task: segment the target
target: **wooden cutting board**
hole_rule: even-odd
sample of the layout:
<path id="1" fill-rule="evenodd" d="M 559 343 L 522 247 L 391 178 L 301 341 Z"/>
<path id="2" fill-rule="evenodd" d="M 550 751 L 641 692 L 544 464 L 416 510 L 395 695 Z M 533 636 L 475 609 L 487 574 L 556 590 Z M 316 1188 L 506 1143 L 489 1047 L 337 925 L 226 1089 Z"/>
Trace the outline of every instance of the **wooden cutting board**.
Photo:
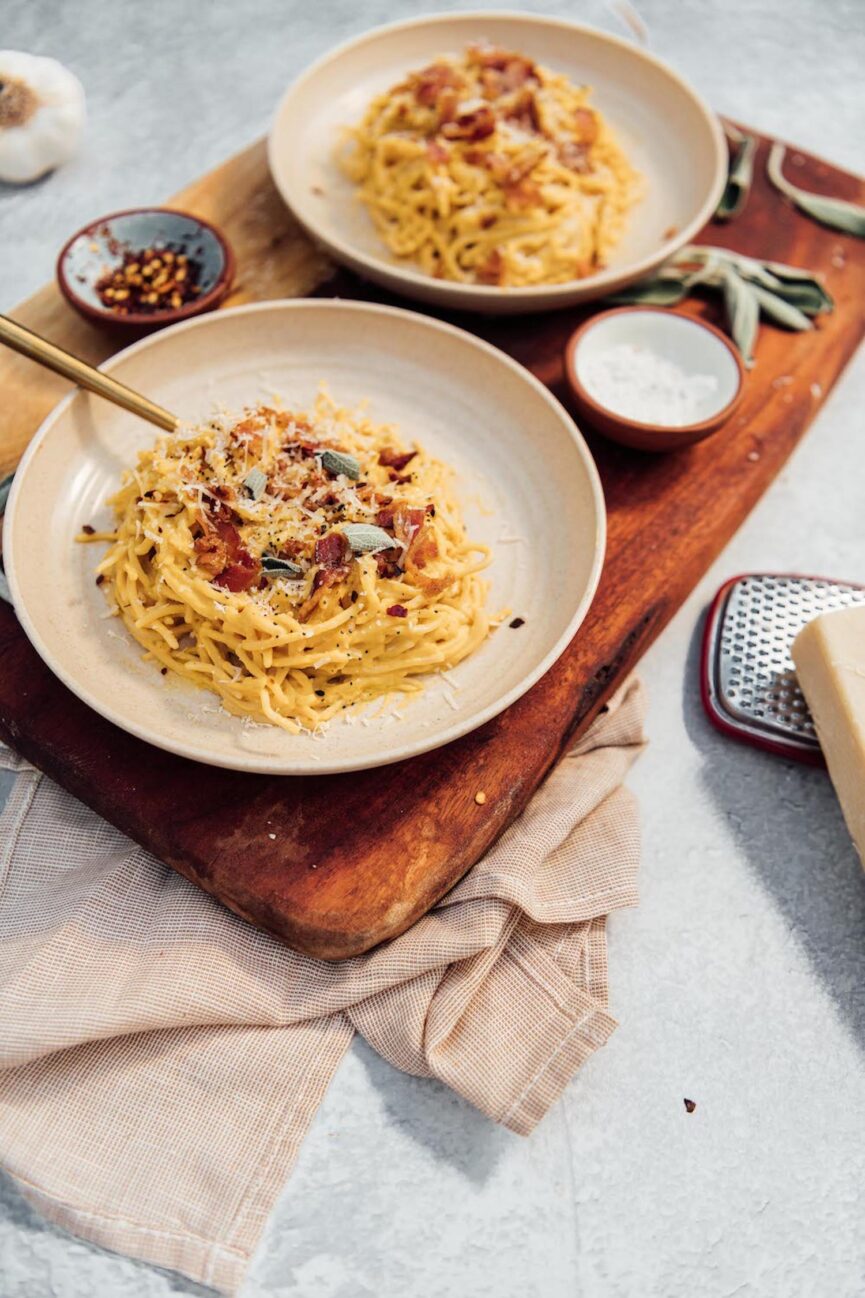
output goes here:
<path id="1" fill-rule="evenodd" d="M 600 588 L 586 621 L 561 659 L 527 695 L 489 725 L 445 748 L 375 772 L 302 778 L 270 777 L 215 770 L 156 750 L 113 727 L 72 696 L 42 664 L 7 605 L 0 607 L 0 734 L 29 760 L 166 862 L 240 914 L 301 950 L 328 960 L 356 954 L 404 930 L 450 889 L 521 810 L 552 764 L 632 669 L 781 468 L 860 340 L 865 326 L 865 244 L 822 227 L 796 213 L 763 179 L 768 142 L 761 139 L 755 186 L 745 213 L 730 226 L 708 226 L 701 240 L 822 272 L 837 308 L 807 335 L 763 327 L 743 404 L 725 429 L 696 447 L 657 458 L 620 448 L 586 431 L 603 480 L 609 516 L 607 560 Z M 385 295 L 330 267 L 287 214 L 269 180 L 263 143 L 258 143 L 184 190 L 172 203 L 219 223 L 235 247 L 238 279 L 227 304 L 320 292 L 383 300 Z M 500 346 L 532 370 L 567 405 L 561 358 L 565 341 L 586 310 L 568 310 L 550 315 L 496 320 L 449 317 Z M 0 468 L 13 468 L 34 431 L 69 385 L 8 352 L 0 356 Z M 131 341 L 128 333 L 108 333 L 79 319 L 51 284 L 13 311 L 15 318 L 95 363 Z M 793 155 L 798 184 L 863 203 L 865 184 L 815 157 Z M 688 302 L 680 310 L 713 318 L 709 303 Z M 484 806 L 473 799 L 480 788 L 487 794 Z"/>

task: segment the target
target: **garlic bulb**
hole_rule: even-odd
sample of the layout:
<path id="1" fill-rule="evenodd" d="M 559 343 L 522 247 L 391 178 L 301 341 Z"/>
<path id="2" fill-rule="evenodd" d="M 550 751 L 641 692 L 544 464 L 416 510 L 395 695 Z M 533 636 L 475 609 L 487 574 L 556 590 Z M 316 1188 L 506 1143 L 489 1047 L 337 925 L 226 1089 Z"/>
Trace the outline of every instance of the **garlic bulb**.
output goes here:
<path id="1" fill-rule="evenodd" d="M 56 60 L 8 50 L 0 50 L 0 180 L 17 183 L 34 181 L 70 158 L 76 151 L 85 121 L 85 98 L 83 88 L 75 75 Z"/>

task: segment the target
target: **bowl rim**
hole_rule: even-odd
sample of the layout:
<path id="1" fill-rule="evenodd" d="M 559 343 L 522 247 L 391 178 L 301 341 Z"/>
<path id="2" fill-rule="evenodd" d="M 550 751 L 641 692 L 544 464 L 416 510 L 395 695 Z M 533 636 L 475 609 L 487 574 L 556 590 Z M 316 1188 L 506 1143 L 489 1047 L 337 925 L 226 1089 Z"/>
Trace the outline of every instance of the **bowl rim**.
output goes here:
<path id="1" fill-rule="evenodd" d="M 146 719 L 131 718 L 113 703 L 104 702 L 57 658 L 30 612 L 17 578 L 15 532 L 26 473 L 50 432 L 84 390 L 75 387 L 46 414 L 27 446 L 17 468 L 0 530 L 7 561 L 7 575 L 15 612 L 29 640 L 43 661 L 67 688 L 102 717 L 150 745 L 208 765 L 249 772 L 291 776 L 341 773 L 387 765 L 448 745 L 493 720 L 522 698 L 560 659 L 580 629 L 596 596 L 606 557 L 607 513 L 603 487 L 593 452 L 572 414 L 545 384 L 509 354 L 461 326 L 406 307 L 373 302 L 312 297 L 275 299 L 242 304 L 214 314 L 213 320 L 197 319 L 179 322 L 170 336 L 203 327 L 225 316 L 312 311 L 357 313 L 359 318 L 372 314 L 413 321 L 435 333 L 445 334 L 488 355 L 509 369 L 551 408 L 569 438 L 582 465 L 595 512 L 592 560 L 582 596 L 571 610 L 565 627 L 521 680 L 484 707 L 435 732 L 443 737 L 404 744 L 383 760 L 319 763 L 312 772 L 307 764 L 249 754 L 235 760 L 214 759 L 206 740 L 169 739 L 149 726 Z M 110 374 L 130 358 L 167 336 L 164 332 L 147 334 L 110 356 L 97 368 Z"/>
<path id="2" fill-rule="evenodd" d="M 228 293 L 234 278 L 236 267 L 235 255 L 225 235 L 210 221 L 184 209 L 161 205 L 145 205 L 110 212 L 84 225 L 68 238 L 59 252 L 56 263 L 56 277 L 62 293 L 69 303 L 88 318 L 98 322 L 124 326 L 153 326 L 177 323 L 202 313 L 218 305 Z M 72 247 L 78 240 L 91 234 L 104 224 L 117 218 L 150 214 L 169 214 L 194 222 L 213 237 L 222 254 L 222 266 L 216 282 L 207 293 L 184 306 L 147 313 L 135 312 L 122 316 L 115 315 L 107 308 L 98 308 L 83 299 L 71 283 L 66 271 L 66 259 Z"/>
<path id="3" fill-rule="evenodd" d="M 708 321 L 666 308 L 637 304 L 616 307 L 591 315 L 576 328 L 569 338 L 564 351 L 565 376 L 569 387 L 576 398 L 591 414 L 623 427 L 665 436 L 680 434 L 684 437 L 711 431 L 726 420 L 734 411 L 743 396 L 747 371 L 737 348 L 720 328 Z M 603 321 L 616 315 L 650 313 L 656 315 L 675 315 L 688 325 L 698 327 L 715 336 L 724 346 L 732 357 L 737 371 L 737 388 L 727 403 L 705 419 L 688 424 L 670 425 L 636 420 L 612 410 L 592 397 L 579 378 L 577 371 L 576 356 L 578 348 L 592 330 Z"/>
<path id="4" fill-rule="evenodd" d="M 728 151 L 721 121 L 701 95 L 669 64 L 625 37 L 607 32 L 599 27 L 554 16 L 503 9 L 480 10 L 474 9 L 425 14 L 380 25 L 329 48 L 288 85 L 278 102 L 267 137 L 267 157 L 271 178 L 284 202 L 301 226 L 315 241 L 330 251 L 341 264 L 373 271 L 403 285 L 409 297 L 413 287 L 435 285 L 438 293 L 452 297 L 455 308 L 482 310 L 470 302 L 526 302 L 528 309 L 536 304 L 540 295 L 551 303 L 567 303 L 576 286 L 591 287 L 596 296 L 625 282 L 635 282 L 692 240 L 712 217 L 723 191 L 728 169 Z M 308 85 L 328 63 L 378 38 L 415 27 L 435 26 L 455 21 L 470 23 L 502 20 L 533 24 L 599 39 L 654 67 L 679 87 L 697 111 L 714 143 L 715 161 L 714 177 L 703 203 L 690 221 L 651 252 L 628 266 L 607 267 L 596 274 L 559 284 L 504 287 L 439 280 L 422 272 L 363 251 L 336 234 L 324 233 L 294 206 L 281 180 L 277 163 L 276 131 L 292 98 Z"/>

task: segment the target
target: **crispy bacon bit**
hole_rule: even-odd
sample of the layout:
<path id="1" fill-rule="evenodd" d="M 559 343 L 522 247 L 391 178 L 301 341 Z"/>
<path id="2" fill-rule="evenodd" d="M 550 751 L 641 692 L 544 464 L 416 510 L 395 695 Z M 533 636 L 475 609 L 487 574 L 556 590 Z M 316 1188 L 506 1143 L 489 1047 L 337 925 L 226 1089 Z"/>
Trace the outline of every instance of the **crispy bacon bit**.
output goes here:
<path id="1" fill-rule="evenodd" d="M 394 509 L 383 508 L 378 511 L 376 518 L 376 525 L 386 530 L 392 529 L 394 525 Z"/>
<path id="2" fill-rule="evenodd" d="M 599 132 L 599 123 L 596 113 L 589 108 L 581 107 L 575 110 L 574 119 L 574 125 L 578 140 L 582 144 L 589 146 L 593 145 L 597 140 Z"/>
<path id="3" fill-rule="evenodd" d="M 347 538 L 342 531 L 332 531 L 321 537 L 315 542 L 314 555 L 315 562 L 326 567 L 336 567 L 348 561 L 351 555 L 351 548 Z"/>
<path id="4" fill-rule="evenodd" d="M 483 64 L 480 76 L 481 86 L 485 99 L 494 100 L 519 89 L 530 80 L 538 81 L 535 65 L 521 56 L 507 54 L 500 51 L 489 51 L 484 57 L 493 58 L 496 62 Z"/>
<path id="5" fill-rule="evenodd" d="M 339 531 L 333 531 L 315 541 L 314 559 L 320 566 L 314 577 L 312 587 L 313 591 L 325 586 L 332 585 L 348 577 L 351 548 L 345 535 Z"/>
<path id="6" fill-rule="evenodd" d="M 395 604 L 387 608 L 386 612 L 388 616 L 403 618 L 407 616 L 408 611 L 402 604 Z"/>
<path id="7" fill-rule="evenodd" d="M 240 549 L 236 562 L 230 565 L 215 578 L 215 583 L 233 592 L 239 592 L 247 590 L 258 582 L 261 576 L 261 565 L 259 560 L 255 558 L 244 549 Z"/>
<path id="8" fill-rule="evenodd" d="M 573 140 L 567 140 L 558 146 L 558 156 L 563 165 L 579 174 L 585 174 L 590 171 L 589 160 L 589 151 L 587 145 Z"/>
<path id="9" fill-rule="evenodd" d="M 402 554 L 401 550 L 395 547 L 387 550 L 376 552 L 375 557 L 379 577 L 388 578 L 394 578 L 400 576 L 403 571 L 400 565 Z"/>
<path id="10" fill-rule="evenodd" d="M 447 90 L 458 91 L 463 87 L 464 82 L 455 69 L 444 63 L 433 63 L 418 73 L 414 80 L 414 95 L 419 104 L 432 108 L 437 107 L 443 92 Z"/>
<path id="11" fill-rule="evenodd" d="M 446 163 L 450 156 L 450 151 L 437 141 L 433 139 L 428 142 L 426 148 L 427 159 L 434 166 Z"/>
<path id="12" fill-rule="evenodd" d="M 530 78 L 537 78 L 537 70 L 535 64 L 524 56 L 492 46 L 473 45 L 468 48 L 467 55 L 469 62 L 483 68 L 504 72 L 511 70 L 511 75 L 516 76 L 518 67 L 521 80 L 519 84 Z"/>
<path id="13" fill-rule="evenodd" d="M 292 560 L 300 557 L 304 554 L 305 548 L 304 543 L 296 538 L 290 538 L 282 544 L 277 557 Z"/>
<path id="14" fill-rule="evenodd" d="M 418 453 L 415 451 L 402 453 L 390 448 L 384 448 L 379 454 L 378 463 L 383 466 L 395 469 L 398 473 L 404 469 Z"/>
<path id="15" fill-rule="evenodd" d="M 442 126 L 442 134 L 449 139 L 480 140 L 493 134 L 496 128 L 495 117 L 492 109 L 485 105 L 473 111 L 457 115 L 454 120 L 448 121 Z"/>
<path id="16" fill-rule="evenodd" d="M 506 207 L 510 210 L 536 206 L 542 202 L 542 195 L 539 187 L 534 183 L 528 180 L 521 180 L 517 184 L 504 187 L 504 191 Z"/>
<path id="17" fill-rule="evenodd" d="M 486 259 L 476 270 L 476 279 L 480 284 L 501 285 L 505 265 L 500 249 L 494 248 Z"/>
<path id="18" fill-rule="evenodd" d="M 507 119 L 526 132 L 540 133 L 541 127 L 539 113 L 536 99 L 532 90 L 526 86 L 515 98 L 513 104 L 509 106 L 506 115 Z"/>
<path id="19" fill-rule="evenodd" d="M 423 525 L 426 514 L 425 508 L 409 506 L 398 504 L 394 511 L 394 530 L 397 537 L 404 543 L 410 543 Z"/>
<path id="20" fill-rule="evenodd" d="M 415 568 L 422 569 L 431 561 L 437 558 L 439 553 L 436 540 L 428 528 L 421 528 L 412 541 L 407 552 L 406 559 L 407 563 Z"/>

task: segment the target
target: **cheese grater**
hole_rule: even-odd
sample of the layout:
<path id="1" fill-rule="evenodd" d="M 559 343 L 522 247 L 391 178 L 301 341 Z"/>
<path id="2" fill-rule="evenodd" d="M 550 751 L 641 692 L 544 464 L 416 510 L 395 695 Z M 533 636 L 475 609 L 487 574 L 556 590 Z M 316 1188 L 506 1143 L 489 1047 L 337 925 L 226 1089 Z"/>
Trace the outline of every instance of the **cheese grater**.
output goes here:
<path id="1" fill-rule="evenodd" d="M 735 577 L 722 586 L 709 609 L 704 633 L 701 669 L 701 691 L 704 707 L 711 721 L 724 733 L 777 754 L 814 765 L 824 764 L 811 713 L 797 682 L 790 650 L 798 631 L 819 614 L 865 601 L 865 587 L 833 580 L 792 574 L 754 574 Z"/>

